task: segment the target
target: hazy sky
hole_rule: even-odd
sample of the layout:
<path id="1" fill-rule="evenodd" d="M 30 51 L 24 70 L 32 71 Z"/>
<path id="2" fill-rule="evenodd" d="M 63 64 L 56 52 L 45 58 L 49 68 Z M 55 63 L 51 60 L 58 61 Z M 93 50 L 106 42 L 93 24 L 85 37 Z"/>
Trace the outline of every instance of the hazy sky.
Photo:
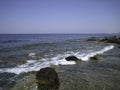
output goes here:
<path id="1" fill-rule="evenodd" d="M 120 32 L 120 0 L 0 0 L 0 33 L 111 33 L 115 32 L 116 33 Z"/>

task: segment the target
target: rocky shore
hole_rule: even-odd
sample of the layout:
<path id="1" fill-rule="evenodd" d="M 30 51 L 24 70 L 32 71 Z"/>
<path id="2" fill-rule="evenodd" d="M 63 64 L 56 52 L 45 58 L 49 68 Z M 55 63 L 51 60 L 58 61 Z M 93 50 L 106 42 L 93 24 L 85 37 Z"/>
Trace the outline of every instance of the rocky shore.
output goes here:
<path id="1" fill-rule="evenodd" d="M 66 65 L 52 66 L 49 68 L 55 68 L 51 70 L 50 71 L 48 70 L 46 71 L 45 69 L 46 74 L 42 71 L 38 71 L 38 72 L 31 73 L 20 80 L 16 83 L 16 85 L 10 90 L 119 90 L 120 88 L 120 76 L 119 69 L 120 71 L 119 63 L 117 63 L 113 64 L 109 62 L 113 60 L 114 57 L 114 60 L 118 60 L 119 59 L 119 55 L 120 53 L 118 53 L 118 56 L 114 56 L 113 58 L 114 53 L 109 52 L 109 54 L 101 55 L 99 56 L 103 59 L 98 62 L 96 62 L 95 58 L 98 58 L 96 57 L 91 59 L 90 61 L 86 62 L 77 63 L 76 65 Z M 49 82 L 54 84 L 50 85 L 49 85 L 46 87 L 50 86 L 50 88 L 54 88 L 54 89 L 40 89 L 38 85 L 39 81 L 40 82 L 41 86 L 42 85 L 44 86 L 42 88 L 44 88 L 45 85 L 49 84 Z M 120 51 L 120 49 L 116 48 L 117 52 Z M 39 80 L 39 76 L 40 76 L 43 77 Z M 36 75 L 38 74 L 36 73 L 40 73 L 42 75 Z M 53 75 L 51 72 L 51 71 L 55 74 Z M 49 77 L 47 78 L 43 78 L 44 77 Z M 54 77 L 51 76 L 52 74 Z M 56 86 L 58 88 L 55 88 Z M 43 80 L 42 82 L 41 79 Z M 51 73 L 51 75 L 49 74 Z M 45 79 L 49 79 L 47 80 Z M 57 82 L 55 83 L 53 82 Z M 110 55 L 112 56 L 109 56 Z M 51 77 L 53 78 L 50 78 Z"/>
<path id="2" fill-rule="evenodd" d="M 74 56 L 69 56 L 65 58 L 68 61 L 75 61 L 76 63 L 77 64 L 73 65 L 67 65 L 51 66 L 48 68 L 44 68 L 39 71 L 32 73 L 30 73 L 22 78 L 23 79 L 18 80 L 13 88 L 10 89 L 13 90 L 119 90 L 120 88 L 120 66 L 118 62 L 120 62 L 119 60 L 120 56 L 120 51 L 119 47 L 115 47 L 115 49 L 108 52 L 103 55 L 95 55 L 93 58 L 92 56 L 88 62 L 84 62 L 82 61 L 78 58 Z M 113 43 L 119 45 L 120 43 L 120 37 L 114 36 L 112 37 L 107 37 L 101 38 L 93 37 L 87 40 L 88 41 L 94 41 L 108 43 Z M 79 60 L 81 63 L 77 63 Z"/>
<path id="3" fill-rule="evenodd" d="M 120 37 L 118 36 L 111 36 L 109 37 L 101 37 L 103 38 L 99 37 L 93 37 L 86 40 L 88 41 L 94 41 L 107 43 L 111 43 L 120 44 Z"/>

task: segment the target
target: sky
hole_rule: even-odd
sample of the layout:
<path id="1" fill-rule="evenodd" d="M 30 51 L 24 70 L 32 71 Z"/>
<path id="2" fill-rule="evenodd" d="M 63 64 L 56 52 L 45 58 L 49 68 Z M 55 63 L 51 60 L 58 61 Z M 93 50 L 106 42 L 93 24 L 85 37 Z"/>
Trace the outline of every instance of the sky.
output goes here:
<path id="1" fill-rule="evenodd" d="M 0 33 L 119 33 L 120 31 L 120 0 L 0 0 Z"/>

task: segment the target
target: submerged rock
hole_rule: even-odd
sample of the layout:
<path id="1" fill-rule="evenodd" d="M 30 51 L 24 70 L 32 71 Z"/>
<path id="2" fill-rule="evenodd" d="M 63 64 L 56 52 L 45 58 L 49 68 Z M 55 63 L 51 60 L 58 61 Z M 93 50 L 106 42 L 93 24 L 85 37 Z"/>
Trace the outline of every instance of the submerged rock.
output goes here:
<path id="1" fill-rule="evenodd" d="M 73 56 L 69 56 L 65 58 L 67 61 L 77 61 L 81 59 L 76 58 L 78 57 Z"/>
<path id="2" fill-rule="evenodd" d="M 55 69 L 47 67 L 48 68 L 43 68 L 39 71 L 37 72 L 36 77 L 37 82 L 38 86 L 38 90 L 57 90 L 59 88 L 59 84 L 60 84 L 58 76 L 55 70 Z"/>
<path id="3" fill-rule="evenodd" d="M 28 73 L 28 74 L 24 76 L 24 75 L 19 78 L 17 82 L 16 80 L 16 83 L 14 87 L 10 89 L 4 89 L 7 90 L 37 90 L 36 86 L 37 88 L 37 85 L 35 75 L 34 73 L 36 73 L 34 72 L 32 73 Z"/>

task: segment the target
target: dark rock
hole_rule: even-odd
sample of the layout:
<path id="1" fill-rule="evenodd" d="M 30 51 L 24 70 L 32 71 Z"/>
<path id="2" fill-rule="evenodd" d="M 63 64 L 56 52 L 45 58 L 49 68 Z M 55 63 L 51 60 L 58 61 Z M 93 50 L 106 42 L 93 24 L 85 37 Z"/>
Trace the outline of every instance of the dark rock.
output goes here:
<path id="1" fill-rule="evenodd" d="M 99 41 L 104 42 L 108 41 L 108 37 L 106 37 L 104 38 Z"/>
<path id="2" fill-rule="evenodd" d="M 111 37 L 106 37 L 102 38 L 94 37 L 88 39 L 87 41 L 94 41 L 107 43 L 111 43 L 120 44 L 120 37 L 114 36 L 109 36 Z"/>
<path id="3" fill-rule="evenodd" d="M 48 68 L 43 68 L 39 71 L 37 72 L 36 77 L 38 86 L 38 90 L 57 90 L 59 88 L 59 84 L 60 84 L 58 76 L 55 70 L 55 69 L 47 67 Z"/>
<path id="4" fill-rule="evenodd" d="M 116 36 L 111 36 L 113 37 L 105 37 L 105 38 L 100 40 L 101 42 L 112 43 L 120 44 L 120 38 Z"/>
<path id="5" fill-rule="evenodd" d="M 87 41 L 99 41 L 99 38 L 95 37 L 90 37 L 92 38 L 87 39 Z"/>
<path id="6" fill-rule="evenodd" d="M 67 61 L 77 61 L 81 59 L 76 58 L 78 57 L 73 56 L 69 56 L 65 58 Z"/>
<path id="7" fill-rule="evenodd" d="M 120 48 L 120 46 L 117 47 Z"/>
<path id="8" fill-rule="evenodd" d="M 102 59 L 98 56 L 96 55 L 92 57 L 90 57 L 90 59 L 94 60 L 98 60 Z"/>

